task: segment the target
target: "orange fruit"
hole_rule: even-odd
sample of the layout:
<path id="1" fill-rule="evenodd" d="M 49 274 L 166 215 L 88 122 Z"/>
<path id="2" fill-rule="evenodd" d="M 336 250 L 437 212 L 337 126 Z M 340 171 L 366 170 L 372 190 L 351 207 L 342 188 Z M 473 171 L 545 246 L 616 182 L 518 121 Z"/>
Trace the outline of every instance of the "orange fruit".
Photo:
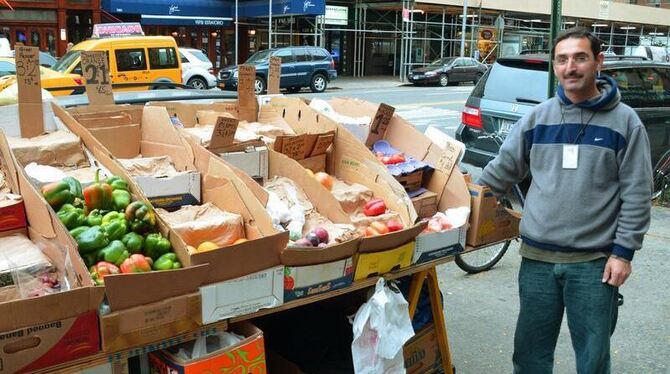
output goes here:
<path id="1" fill-rule="evenodd" d="M 220 248 L 221 247 L 217 244 L 213 242 L 209 241 L 204 241 L 206 242 L 202 242 L 197 248 L 197 253 L 205 252 L 213 250 Z"/>

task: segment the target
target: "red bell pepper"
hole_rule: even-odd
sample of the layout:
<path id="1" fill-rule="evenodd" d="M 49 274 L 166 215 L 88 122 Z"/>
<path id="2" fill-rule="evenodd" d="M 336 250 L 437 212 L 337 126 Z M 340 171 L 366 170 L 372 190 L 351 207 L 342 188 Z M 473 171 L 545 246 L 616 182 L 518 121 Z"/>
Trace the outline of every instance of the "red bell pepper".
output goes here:
<path id="1" fill-rule="evenodd" d="M 104 261 L 100 261 L 89 269 L 92 278 L 97 285 L 104 285 L 104 277 L 108 275 L 119 274 L 120 272 L 119 268 L 113 264 Z"/>
<path id="2" fill-rule="evenodd" d="M 140 254 L 134 254 L 125 260 L 124 260 L 120 267 L 121 272 L 124 273 L 150 272 L 153 268 L 151 266 L 153 262 L 150 257 L 146 257 Z"/>
<path id="3" fill-rule="evenodd" d="M 370 200 L 365 204 L 364 209 L 364 214 L 367 216 L 378 216 L 386 212 L 386 206 L 384 200 L 380 198 L 375 198 Z"/>
<path id="4" fill-rule="evenodd" d="M 95 182 L 84 189 L 83 193 L 86 205 L 90 211 L 95 209 L 104 210 L 110 210 L 112 207 L 112 188 L 109 184 L 99 181 L 100 168 L 96 172 Z"/>

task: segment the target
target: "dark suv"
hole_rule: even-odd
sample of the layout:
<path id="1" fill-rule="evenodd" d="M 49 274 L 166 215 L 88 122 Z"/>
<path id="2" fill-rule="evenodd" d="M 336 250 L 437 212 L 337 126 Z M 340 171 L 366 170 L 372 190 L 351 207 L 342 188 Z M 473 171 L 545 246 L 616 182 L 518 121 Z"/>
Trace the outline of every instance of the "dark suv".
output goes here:
<path id="1" fill-rule="evenodd" d="M 534 106 L 547 99 L 548 69 L 548 55 L 523 55 L 498 59 L 478 83 L 467 100 L 462 115 L 462 122 L 456 133 L 456 138 L 466 144 L 465 162 L 482 168 L 497 155 L 500 146 L 495 138 L 490 134 L 496 134 L 503 138 L 522 116 L 532 110 Z M 652 166 L 659 164 L 670 148 L 670 64 L 655 62 L 639 57 L 607 56 L 601 73 L 609 75 L 617 82 L 623 101 L 636 111 L 646 128 L 650 142 Z"/>
<path id="2" fill-rule="evenodd" d="M 285 88 L 292 92 L 297 92 L 303 87 L 309 87 L 314 92 L 319 93 L 325 90 L 329 82 L 337 77 L 334 60 L 329 52 L 323 48 L 307 46 L 287 47 L 260 51 L 252 55 L 244 64 L 255 65 L 256 70 L 255 93 L 260 94 L 266 91 L 269 65 L 269 57 L 274 56 L 281 58 L 282 63 L 280 83 L 280 88 Z M 237 90 L 237 78 L 238 70 L 236 65 L 220 70 L 218 77 L 218 86 L 224 90 Z"/>

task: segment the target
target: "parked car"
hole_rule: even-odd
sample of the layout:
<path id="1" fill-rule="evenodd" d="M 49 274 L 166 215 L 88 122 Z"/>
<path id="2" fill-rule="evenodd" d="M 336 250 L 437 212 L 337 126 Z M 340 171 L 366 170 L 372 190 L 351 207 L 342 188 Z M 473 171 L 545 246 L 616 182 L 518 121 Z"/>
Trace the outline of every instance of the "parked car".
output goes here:
<path id="1" fill-rule="evenodd" d="M 308 46 L 287 47 L 260 51 L 252 55 L 245 63 L 254 65 L 256 69 L 255 90 L 256 94 L 260 94 L 266 91 L 269 65 L 269 57 L 274 56 L 281 58 L 282 62 L 280 84 L 280 88 L 285 88 L 292 92 L 297 92 L 304 87 L 310 87 L 311 91 L 317 93 L 325 91 L 329 82 L 337 78 L 337 74 L 333 58 L 329 52 L 323 48 Z M 238 69 L 236 65 L 220 70 L 218 78 L 220 88 L 228 90 L 237 90 Z"/>
<path id="2" fill-rule="evenodd" d="M 441 86 L 445 87 L 452 83 L 465 82 L 470 82 L 477 83 L 487 70 L 487 66 L 477 61 L 476 59 L 467 57 L 445 57 L 434 61 L 427 66 L 413 69 L 408 75 L 408 80 L 416 85 L 437 83 Z"/>
<path id="3" fill-rule="evenodd" d="M 504 138 L 519 119 L 532 110 L 534 106 L 547 99 L 548 75 L 548 55 L 525 55 L 511 57 L 499 58 L 484 77 L 478 83 L 467 100 L 462 115 L 462 122 L 456 133 L 456 138 L 467 145 L 463 161 L 482 168 L 499 153 L 499 144 L 490 134 L 497 134 Z M 670 127 L 670 65 L 648 60 L 642 57 L 622 56 L 606 56 L 601 73 L 609 75 L 617 82 L 623 101 L 635 110 L 645 126 L 650 141 L 652 167 L 662 162 L 662 158 L 670 156 Z"/>
<path id="4" fill-rule="evenodd" d="M 57 72 L 45 67 L 40 66 L 40 78 L 42 88 L 48 90 L 52 95 L 57 96 L 75 94 L 80 94 L 84 92 L 83 85 L 83 81 L 81 76 L 74 74 L 65 74 Z M 12 84 L 16 82 L 16 66 L 14 58 L 0 57 L 0 91 Z M 82 89 L 71 89 L 75 86 L 82 86 Z"/>
<path id="5" fill-rule="evenodd" d="M 207 89 L 217 87 L 217 78 L 213 74 L 213 65 L 205 53 L 198 49 L 184 48 L 179 48 L 180 57 L 182 65 L 182 77 L 185 84 L 196 89 Z"/>

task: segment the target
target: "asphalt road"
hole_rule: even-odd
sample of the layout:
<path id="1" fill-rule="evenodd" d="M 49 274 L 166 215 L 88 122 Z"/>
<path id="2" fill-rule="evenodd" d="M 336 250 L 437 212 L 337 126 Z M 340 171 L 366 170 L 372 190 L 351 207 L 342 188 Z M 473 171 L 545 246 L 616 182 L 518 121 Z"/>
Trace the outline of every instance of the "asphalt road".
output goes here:
<path id="1" fill-rule="evenodd" d="M 458 373 L 512 373 L 513 338 L 518 310 L 517 275 L 520 262 L 518 243 L 514 243 L 498 265 L 488 272 L 475 275 L 467 275 L 452 263 L 439 268 L 441 288 L 444 295 L 447 326 L 453 359 Z M 620 291 L 625 298 L 612 344 L 613 373 L 670 373 L 670 274 L 667 270 L 670 266 L 670 208 L 653 207 L 651 228 L 645 238 L 644 247 L 635 257 L 632 275 Z M 326 99 L 332 96 L 347 96 L 394 105 L 398 113 L 416 125 L 422 131 L 429 125 L 437 126 L 452 136 L 460 121 L 460 112 L 472 86 L 464 85 L 451 87 L 410 87 L 335 90 L 316 95 L 303 94 L 303 96 Z M 555 354 L 555 374 L 575 373 L 575 360 L 565 320 Z M 467 169 L 476 174 L 477 170 L 466 165 Z"/>

